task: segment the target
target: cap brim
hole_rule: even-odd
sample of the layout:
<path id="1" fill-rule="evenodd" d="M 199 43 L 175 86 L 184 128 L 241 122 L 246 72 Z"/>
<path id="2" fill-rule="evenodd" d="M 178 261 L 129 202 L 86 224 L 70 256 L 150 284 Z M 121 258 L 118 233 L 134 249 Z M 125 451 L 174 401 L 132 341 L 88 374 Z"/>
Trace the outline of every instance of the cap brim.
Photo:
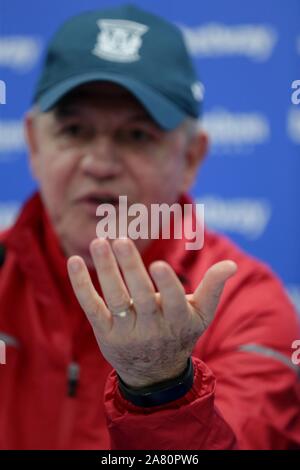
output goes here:
<path id="1" fill-rule="evenodd" d="M 90 73 L 70 78 L 54 86 L 36 100 L 42 112 L 48 111 L 66 94 L 76 87 L 89 82 L 98 81 L 108 81 L 122 86 L 134 95 L 139 102 L 143 105 L 150 115 L 159 126 L 166 130 L 171 130 L 177 127 L 186 119 L 187 115 L 171 102 L 163 96 L 146 85 L 127 77 L 122 77 L 118 75 L 101 73 Z"/>

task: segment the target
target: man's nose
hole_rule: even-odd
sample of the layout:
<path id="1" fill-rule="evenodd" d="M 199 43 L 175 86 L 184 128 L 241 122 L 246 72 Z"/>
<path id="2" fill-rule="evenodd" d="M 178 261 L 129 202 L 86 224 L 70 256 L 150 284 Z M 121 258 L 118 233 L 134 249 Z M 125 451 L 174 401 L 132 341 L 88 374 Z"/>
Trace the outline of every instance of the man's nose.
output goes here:
<path id="1" fill-rule="evenodd" d="M 88 146 L 82 159 L 81 160 L 81 170 L 86 174 L 93 177 L 101 179 L 107 179 L 114 178 L 120 174 L 123 166 L 121 159 L 113 145 L 108 138 L 102 137 L 93 142 L 93 144 Z"/>

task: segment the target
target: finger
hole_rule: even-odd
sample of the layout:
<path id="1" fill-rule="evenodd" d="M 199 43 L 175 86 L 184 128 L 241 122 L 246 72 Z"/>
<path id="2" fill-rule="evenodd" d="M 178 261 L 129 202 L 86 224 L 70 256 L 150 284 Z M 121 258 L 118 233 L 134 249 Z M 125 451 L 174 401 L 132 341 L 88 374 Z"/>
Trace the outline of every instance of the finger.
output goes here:
<path id="1" fill-rule="evenodd" d="M 212 320 L 219 302 L 224 287 L 227 280 L 237 272 L 237 264 L 230 260 L 226 260 L 218 263 L 209 268 L 200 284 L 194 292 L 192 303 L 197 312 L 201 317 L 206 328 Z"/>
<path id="2" fill-rule="evenodd" d="M 127 310 L 131 302 L 131 299 L 125 284 L 123 280 L 116 260 L 108 241 L 104 239 L 94 239 L 90 246 L 91 253 L 105 300 L 110 311 L 112 312 L 114 321 L 122 320 L 122 317 L 117 314 Z M 130 313 L 134 316 L 134 310 L 130 309 L 127 313 L 127 317 Z"/>
<path id="3" fill-rule="evenodd" d="M 152 263 L 149 269 L 151 274 L 160 293 L 160 299 L 164 317 L 169 323 L 175 326 L 187 322 L 189 311 L 184 289 L 180 281 L 170 265 L 162 261 Z"/>
<path id="4" fill-rule="evenodd" d="M 92 282 L 86 265 L 82 258 L 78 256 L 73 256 L 68 259 L 67 266 L 70 280 L 75 294 L 78 301 L 85 313 L 93 328 L 96 328 L 98 332 L 105 334 L 110 331 L 112 322 L 110 314 L 101 298 L 98 294 Z"/>
<path id="5" fill-rule="evenodd" d="M 125 279 L 127 287 L 134 302 L 134 305 L 137 313 L 137 317 L 140 315 L 154 317 L 159 313 L 159 309 L 156 300 L 154 287 L 140 255 L 133 242 L 129 239 L 118 239 L 113 242 L 113 249 Z"/>

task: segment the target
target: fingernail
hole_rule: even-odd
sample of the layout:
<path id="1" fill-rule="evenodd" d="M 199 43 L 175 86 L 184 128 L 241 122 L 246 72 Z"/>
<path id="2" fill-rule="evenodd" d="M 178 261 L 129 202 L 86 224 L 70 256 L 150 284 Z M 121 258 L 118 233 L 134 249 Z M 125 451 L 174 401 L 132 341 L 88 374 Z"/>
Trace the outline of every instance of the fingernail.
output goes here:
<path id="1" fill-rule="evenodd" d="M 81 266 L 79 261 L 77 260 L 72 260 L 69 264 L 70 269 L 73 273 L 77 273 L 80 269 Z"/>
<path id="2" fill-rule="evenodd" d="M 93 249 L 96 255 L 101 256 L 106 255 L 108 252 L 108 242 L 104 241 L 106 240 L 100 240 L 102 241 L 98 241 L 93 245 Z"/>
<path id="3" fill-rule="evenodd" d="M 164 265 L 162 264 L 157 264 L 156 262 L 156 266 L 155 264 L 152 270 L 151 268 L 151 275 L 157 279 L 158 280 L 162 280 L 166 279 L 167 271 Z"/>
<path id="4" fill-rule="evenodd" d="M 113 244 L 114 248 L 118 254 L 123 255 L 129 255 L 131 251 L 131 247 L 129 242 L 128 239 L 124 238 L 125 239 L 120 239 Z"/>

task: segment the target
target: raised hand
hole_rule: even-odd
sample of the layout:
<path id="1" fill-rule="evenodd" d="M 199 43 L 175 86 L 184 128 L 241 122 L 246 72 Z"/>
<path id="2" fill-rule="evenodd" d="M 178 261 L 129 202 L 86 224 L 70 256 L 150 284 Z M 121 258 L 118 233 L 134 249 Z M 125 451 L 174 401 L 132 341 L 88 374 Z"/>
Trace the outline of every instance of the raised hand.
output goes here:
<path id="1" fill-rule="evenodd" d="M 150 277 L 134 244 L 130 239 L 117 239 L 110 244 L 106 239 L 95 239 L 91 244 L 90 249 L 103 294 L 104 299 L 101 298 L 92 284 L 88 270 L 83 259 L 78 256 L 72 256 L 68 261 L 68 271 L 75 294 L 92 327 L 99 346 L 104 356 L 127 385 L 134 388 L 144 387 L 170 379 L 182 373 L 196 342 L 208 326 L 213 318 L 225 283 L 237 270 L 236 263 L 228 260 L 219 262 L 210 268 L 193 294 L 186 295 L 182 285 L 172 268 L 166 262 L 156 261 L 149 267 Z M 151 276 L 157 288 L 156 293 Z"/>

